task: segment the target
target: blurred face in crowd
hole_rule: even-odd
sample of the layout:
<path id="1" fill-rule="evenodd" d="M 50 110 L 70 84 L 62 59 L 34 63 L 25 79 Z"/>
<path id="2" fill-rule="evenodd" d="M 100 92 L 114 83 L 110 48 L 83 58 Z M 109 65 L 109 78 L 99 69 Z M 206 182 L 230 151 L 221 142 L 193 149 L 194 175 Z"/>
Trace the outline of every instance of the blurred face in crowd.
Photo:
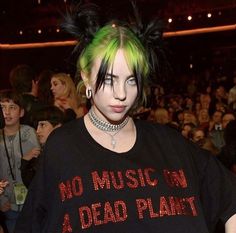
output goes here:
<path id="1" fill-rule="evenodd" d="M 201 130 L 196 130 L 193 135 L 193 136 L 192 140 L 195 142 L 197 142 L 204 139 L 205 135 L 203 131 Z"/>
<path id="2" fill-rule="evenodd" d="M 181 113 L 178 113 L 177 117 L 179 122 L 182 122 L 184 120 L 184 116 L 183 112 L 179 112 Z"/>
<path id="3" fill-rule="evenodd" d="M 221 86 L 217 88 L 216 92 L 216 96 L 220 97 L 221 98 L 225 96 L 225 90 L 223 86 Z"/>
<path id="4" fill-rule="evenodd" d="M 223 104 L 219 102 L 217 103 L 216 104 L 216 110 L 218 111 L 225 112 L 225 108 Z"/>
<path id="5" fill-rule="evenodd" d="M 18 105 L 13 102 L 14 101 L 8 100 L 10 101 L 5 101 L 0 103 L 1 104 L 6 126 L 15 126 L 19 124 L 20 119 L 24 114 L 24 110 Z"/>
<path id="6" fill-rule="evenodd" d="M 65 89 L 65 85 L 66 84 L 62 83 L 62 81 L 54 77 L 52 77 L 51 82 L 51 90 L 54 96 L 54 98 L 56 98 L 61 97 L 64 93 Z"/>
<path id="7" fill-rule="evenodd" d="M 186 105 L 188 106 L 192 106 L 193 104 L 193 102 L 191 98 L 187 98 L 186 101 Z"/>
<path id="8" fill-rule="evenodd" d="M 206 89 L 206 93 L 210 94 L 212 90 L 211 87 L 212 86 L 208 86 Z"/>
<path id="9" fill-rule="evenodd" d="M 196 120 L 197 122 L 195 115 L 189 112 L 184 112 L 184 124 L 187 123 L 191 123 L 196 124 Z"/>
<path id="10" fill-rule="evenodd" d="M 181 134 L 182 132 L 182 135 L 186 138 L 190 137 L 189 136 L 190 130 L 191 132 L 191 127 L 188 125 L 184 125 Z"/>
<path id="11" fill-rule="evenodd" d="M 202 107 L 200 102 L 197 102 L 195 105 L 195 112 L 198 113 Z"/>
<path id="12" fill-rule="evenodd" d="M 227 125 L 230 121 L 235 120 L 235 118 L 233 114 L 229 113 L 228 113 L 224 115 L 222 119 L 222 128 L 225 129 Z"/>
<path id="13" fill-rule="evenodd" d="M 37 132 L 36 130 L 38 138 L 41 145 L 45 144 L 46 141 L 51 132 L 56 128 L 60 127 L 62 125 L 60 124 L 59 124 L 55 126 L 54 126 L 48 121 L 39 121 L 37 127 Z"/>
<path id="14" fill-rule="evenodd" d="M 214 112 L 214 113 L 212 117 L 213 120 L 215 124 L 220 124 L 222 119 L 222 112 L 218 111 Z"/>
<path id="15" fill-rule="evenodd" d="M 205 109 L 201 109 L 199 113 L 199 118 L 198 118 L 200 123 L 208 122 L 209 120 L 209 115 L 207 110 Z"/>

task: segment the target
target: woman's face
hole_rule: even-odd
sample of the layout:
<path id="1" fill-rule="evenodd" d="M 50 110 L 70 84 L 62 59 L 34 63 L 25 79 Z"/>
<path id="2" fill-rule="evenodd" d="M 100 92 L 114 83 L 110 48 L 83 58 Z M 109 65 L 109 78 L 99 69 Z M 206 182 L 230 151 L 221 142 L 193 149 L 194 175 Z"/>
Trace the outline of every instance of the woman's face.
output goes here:
<path id="1" fill-rule="evenodd" d="M 60 126 L 60 124 L 58 124 L 58 125 L 54 127 L 49 121 L 39 121 L 38 123 L 36 132 L 39 140 L 40 144 L 45 144 L 46 141 L 51 132 L 56 128 Z"/>
<path id="2" fill-rule="evenodd" d="M 65 86 L 58 78 L 52 77 L 51 82 L 51 90 L 55 99 L 56 98 L 63 96 L 64 90 L 65 90 Z"/>
<path id="3" fill-rule="evenodd" d="M 95 113 L 99 118 L 113 123 L 118 122 L 123 120 L 126 116 L 128 112 L 134 104 L 138 93 L 137 86 L 133 72 L 129 68 L 125 59 L 122 49 L 118 50 L 114 60 L 113 66 L 109 68 L 106 76 L 104 81 L 104 85 L 95 93 L 95 86 L 97 74 L 101 63 L 101 59 L 96 59 L 92 69 L 91 76 L 91 86 L 93 95 L 92 97 L 93 99 L 92 104 L 94 108 Z M 113 79 L 113 85 L 111 84 Z"/>

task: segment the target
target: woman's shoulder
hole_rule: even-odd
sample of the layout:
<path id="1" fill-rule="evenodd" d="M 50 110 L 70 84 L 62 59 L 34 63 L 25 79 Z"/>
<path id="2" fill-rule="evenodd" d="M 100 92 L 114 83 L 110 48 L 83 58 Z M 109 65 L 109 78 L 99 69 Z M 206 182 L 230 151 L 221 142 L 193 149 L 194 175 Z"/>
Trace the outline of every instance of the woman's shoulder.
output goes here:
<path id="1" fill-rule="evenodd" d="M 181 138 L 183 138 L 179 131 L 173 127 L 168 126 L 170 125 L 165 125 L 157 123 L 149 122 L 151 121 L 140 120 L 136 120 L 135 123 L 136 126 L 139 131 L 145 132 L 151 134 L 149 133 L 154 133 L 159 135 L 162 136 L 166 135 L 170 135 L 174 137 Z"/>
<path id="2" fill-rule="evenodd" d="M 142 138 L 146 138 L 146 140 L 152 140 L 166 149 L 173 151 L 178 152 L 181 154 L 208 154 L 207 157 L 210 155 L 204 150 L 198 147 L 197 145 L 183 137 L 180 132 L 176 129 L 168 125 L 161 125 L 161 124 L 144 121 L 136 121 L 135 123 L 138 131 L 140 132 Z"/>

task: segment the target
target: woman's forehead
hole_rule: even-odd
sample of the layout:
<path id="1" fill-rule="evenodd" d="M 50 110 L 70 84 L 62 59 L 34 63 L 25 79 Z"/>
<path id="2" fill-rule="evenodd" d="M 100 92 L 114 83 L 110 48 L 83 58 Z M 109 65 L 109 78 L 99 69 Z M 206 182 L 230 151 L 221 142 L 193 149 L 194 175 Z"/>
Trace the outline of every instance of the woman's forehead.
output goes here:
<path id="1" fill-rule="evenodd" d="M 129 69 L 129 65 L 125 56 L 124 50 L 122 49 L 118 49 L 115 55 L 113 60 L 110 61 L 110 65 L 109 63 L 108 66 L 107 72 L 110 73 L 114 74 L 117 73 L 118 74 L 125 71 L 127 74 L 127 76 L 131 74 L 132 72 L 130 68 Z M 91 77 L 96 77 L 101 66 L 103 59 L 101 56 L 98 56 L 94 61 L 91 71 Z"/>

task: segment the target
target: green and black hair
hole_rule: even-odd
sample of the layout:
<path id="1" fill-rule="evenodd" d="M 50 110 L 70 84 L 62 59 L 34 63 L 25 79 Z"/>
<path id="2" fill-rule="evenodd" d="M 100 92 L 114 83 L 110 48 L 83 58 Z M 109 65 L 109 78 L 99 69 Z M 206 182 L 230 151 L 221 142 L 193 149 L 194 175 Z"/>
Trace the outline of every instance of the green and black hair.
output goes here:
<path id="1" fill-rule="evenodd" d="M 91 3 L 87 4 L 79 4 L 71 8 L 71 10 L 65 17 L 65 21 L 62 25 L 64 29 L 75 37 L 78 41 L 74 51 L 80 54 L 77 64 L 78 70 L 77 74 L 83 72 L 87 78 L 90 78 L 92 66 L 97 58 L 101 59 L 101 64 L 97 76 L 96 87 L 95 91 L 102 87 L 107 71 L 112 68 L 116 53 L 119 49 L 123 50 L 126 60 L 126 61 L 136 80 L 138 90 L 137 103 L 145 99 L 144 91 L 146 84 L 151 82 L 150 79 L 155 76 L 156 67 L 159 63 L 160 54 L 164 59 L 165 55 L 162 45 L 163 24 L 157 18 L 146 24 L 142 23 L 141 17 L 135 4 L 133 2 L 134 17 L 131 22 L 118 22 L 102 23 L 102 19 L 105 21 L 101 16 L 99 7 Z"/>
<path id="2" fill-rule="evenodd" d="M 96 87 L 95 92 L 101 87 L 104 82 L 105 77 L 107 73 L 108 69 L 112 67 L 116 54 L 119 49 L 123 50 L 128 66 L 133 73 L 134 77 L 135 77 L 138 89 L 138 99 L 143 98 L 143 88 L 149 72 L 149 68 L 147 60 L 147 56 L 144 48 L 141 43 L 131 30 L 126 27 L 118 25 L 114 23 L 111 23 L 98 30 L 90 44 L 83 50 L 79 58 L 77 63 L 78 69 L 90 77 L 92 67 L 94 63 L 95 59 L 100 58 L 102 62 L 101 63 L 97 76 Z"/>

